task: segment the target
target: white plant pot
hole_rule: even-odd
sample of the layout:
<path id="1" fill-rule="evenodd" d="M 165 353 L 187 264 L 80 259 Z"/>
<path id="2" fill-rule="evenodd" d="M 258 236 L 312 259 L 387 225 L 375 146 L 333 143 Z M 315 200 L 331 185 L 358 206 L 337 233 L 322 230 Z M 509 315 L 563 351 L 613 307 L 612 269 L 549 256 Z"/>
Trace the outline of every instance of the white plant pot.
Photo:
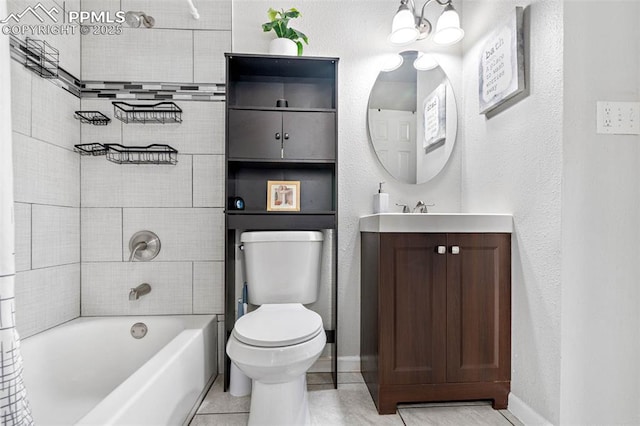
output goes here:
<path id="1" fill-rule="evenodd" d="M 273 55 L 281 55 L 298 56 L 298 47 L 296 43 L 292 40 L 287 38 L 276 38 L 271 41 L 269 48 L 269 53 Z"/>

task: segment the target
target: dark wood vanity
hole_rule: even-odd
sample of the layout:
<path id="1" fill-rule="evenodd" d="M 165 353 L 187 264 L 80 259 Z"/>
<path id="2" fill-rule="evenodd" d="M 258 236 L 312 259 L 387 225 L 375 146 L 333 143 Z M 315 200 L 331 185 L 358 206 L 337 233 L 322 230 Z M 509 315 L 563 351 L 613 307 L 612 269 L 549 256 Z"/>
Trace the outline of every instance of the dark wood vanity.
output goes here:
<path id="1" fill-rule="evenodd" d="M 505 409 L 510 388 L 511 329 L 511 233 L 441 233 L 361 232 L 361 368 L 364 379 L 380 414 L 395 414 L 397 403 L 442 401 L 491 400 L 495 409 Z"/>

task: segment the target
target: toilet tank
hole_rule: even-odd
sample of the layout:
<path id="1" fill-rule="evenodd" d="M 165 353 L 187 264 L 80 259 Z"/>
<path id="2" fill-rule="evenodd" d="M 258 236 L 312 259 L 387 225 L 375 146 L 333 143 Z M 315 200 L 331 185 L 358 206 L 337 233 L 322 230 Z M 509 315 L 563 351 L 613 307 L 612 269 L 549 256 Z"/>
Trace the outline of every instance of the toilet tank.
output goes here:
<path id="1" fill-rule="evenodd" d="M 244 255 L 249 302 L 256 305 L 282 303 L 300 303 L 305 304 L 315 302 L 318 296 L 322 254 L 323 234 L 318 231 L 263 231 L 259 232 L 245 232 L 241 234 L 241 242 L 244 248 Z"/>

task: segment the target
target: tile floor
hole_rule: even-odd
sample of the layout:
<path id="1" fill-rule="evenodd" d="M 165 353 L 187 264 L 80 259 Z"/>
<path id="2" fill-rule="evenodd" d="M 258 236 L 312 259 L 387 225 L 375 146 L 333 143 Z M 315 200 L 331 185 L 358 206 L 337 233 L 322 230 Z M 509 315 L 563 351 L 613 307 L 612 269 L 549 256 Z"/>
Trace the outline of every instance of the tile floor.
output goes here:
<path id="1" fill-rule="evenodd" d="M 309 400 L 312 425 L 340 426 L 371 425 L 425 426 L 430 425 L 444 426 L 448 425 L 463 426 L 500 426 L 523 425 L 507 410 L 494 411 L 488 403 L 481 402 L 438 404 L 406 404 L 400 405 L 396 414 L 379 416 L 360 373 L 339 373 L 339 385 L 336 391 L 331 384 L 331 379 L 329 373 L 309 373 L 308 378 Z M 223 392 L 223 376 L 218 376 L 189 426 L 232 425 L 247 425 L 250 397 L 233 397 L 227 392 Z"/>

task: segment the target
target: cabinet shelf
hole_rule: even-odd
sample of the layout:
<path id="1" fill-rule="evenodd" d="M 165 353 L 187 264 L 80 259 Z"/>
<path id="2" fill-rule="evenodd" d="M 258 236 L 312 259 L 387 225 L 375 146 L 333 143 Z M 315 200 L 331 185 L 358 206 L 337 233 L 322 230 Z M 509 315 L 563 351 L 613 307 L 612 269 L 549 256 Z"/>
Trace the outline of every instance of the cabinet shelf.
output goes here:
<path id="1" fill-rule="evenodd" d="M 264 210 L 228 210 L 224 212 L 229 215 L 256 215 L 279 216 L 293 216 L 316 215 L 334 215 L 337 213 L 334 211 L 314 211 L 286 212 L 268 212 Z"/>
<path id="2" fill-rule="evenodd" d="M 228 110 L 247 110 L 270 111 L 281 111 L 304 112 L 336 112 L 336 108 L 315 108 L 291 107 L 273 107 L 261 106 L 255 105 L 257 106 L 230 106 Z"/>
<path id="3" fill-rule="evenodd" d="M 323 212 L 300 212 L 290 213 L 280 212 L 276 213 L 268 212 L 243 212 L 227 211 L 227 227 L 230 229 L 253 230 L 297 230 L 320 229 L 337 229 L 337 216 L 335 212 L 331 213 Z"/>
<path id="4" fill-rule="evenodd" d="M 227 160 L 230 167 L 271 168 L 293 167 L 298 166 L 302 168 L 330 168 L 336 165 L 336 160 L 310 160 L 268 159 L 244 158 L 228 158 Z"/>

